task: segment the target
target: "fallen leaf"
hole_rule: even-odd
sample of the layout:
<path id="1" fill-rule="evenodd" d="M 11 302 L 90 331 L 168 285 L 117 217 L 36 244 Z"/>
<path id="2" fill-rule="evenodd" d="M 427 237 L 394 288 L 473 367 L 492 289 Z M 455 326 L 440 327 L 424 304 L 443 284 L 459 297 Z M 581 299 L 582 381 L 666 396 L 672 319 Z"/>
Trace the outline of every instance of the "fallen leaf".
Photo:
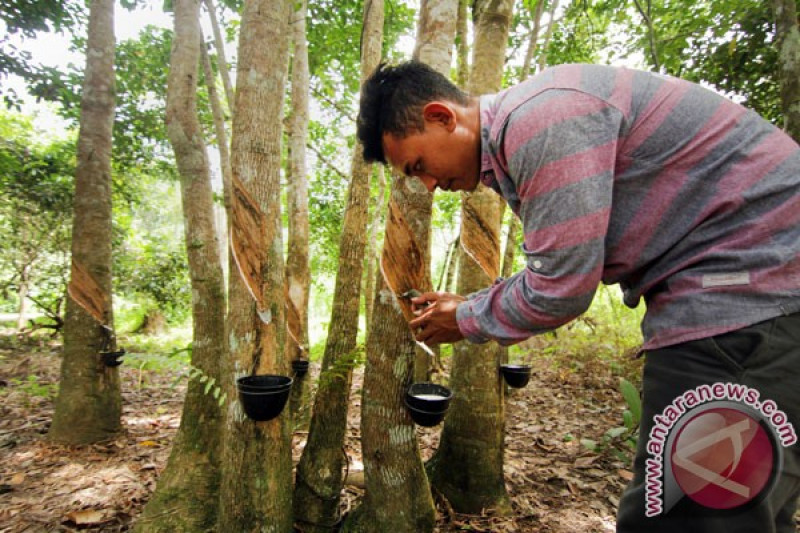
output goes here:
<path id="1" fill-rule="evenodd" d="M 151 440 L 146 440 L 138 443 L 141 446 L 148 446 L 152 447 L 153 446 L 159 446 L 159 443 L 155 441 Z"/>
<path id="2" fill-rule="evenodd" d="M 67 514 L 66 516 L 68 520 L 73 522 L 77 525 L 85 525 L 102 523 L 106 521 L 110 518 L 104 511 L 92 510 L 82 510 L 80 511 L 74 511 Z"/>
<path id="3" fill-rule="evenodd" d="M 24 481 L 26 477 L 25 473 L 20 472 L 13 475 L 9 481 L 8 484 L 12 486 L 16 486 L 21 485 Z"/>
<path id="4" fill-rule="evenodd" d="M 622 469 L 618 469 L 617 472 L 619 476 L 623 479 L 627 481 L 631 481 L 633 478 L 633 473 L 627 470 Z"/>

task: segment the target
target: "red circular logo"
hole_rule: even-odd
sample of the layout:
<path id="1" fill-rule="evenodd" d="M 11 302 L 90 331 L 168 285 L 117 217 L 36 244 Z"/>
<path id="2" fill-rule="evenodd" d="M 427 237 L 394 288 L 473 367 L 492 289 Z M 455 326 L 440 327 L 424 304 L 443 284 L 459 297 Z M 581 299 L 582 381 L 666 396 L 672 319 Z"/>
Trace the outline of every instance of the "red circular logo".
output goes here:
<path id="1" fill-rule="evenodd" d="M 742 411 L 730 408 L 712 408 L 694 416 L 680 429 L 671 450 L 673 476 L 683 492 L 698 504 L 715 509 L 729 509 L 740 506 L 758 497 L 767 485 L 773 472 L 774 458 L 773 444 L 767 432 L 757 420 Z"/>

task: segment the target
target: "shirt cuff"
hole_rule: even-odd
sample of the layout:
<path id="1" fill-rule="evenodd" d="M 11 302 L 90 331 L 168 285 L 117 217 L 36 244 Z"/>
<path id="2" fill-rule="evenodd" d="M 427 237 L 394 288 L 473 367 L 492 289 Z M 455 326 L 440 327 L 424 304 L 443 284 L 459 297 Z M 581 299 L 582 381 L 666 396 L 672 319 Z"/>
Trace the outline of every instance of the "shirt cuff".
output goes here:
<path id="1" fill-rule="evenodd" d="M 473 307 L 476 303 L 472 298 L 458 305 L 456 312 L 456 318 L 459 329 L 465 339 L 472 343 L 481 344 L 488 342 L 488 338 L 482 335 L 478 323 L 477 316 L 474 314 Z"/>

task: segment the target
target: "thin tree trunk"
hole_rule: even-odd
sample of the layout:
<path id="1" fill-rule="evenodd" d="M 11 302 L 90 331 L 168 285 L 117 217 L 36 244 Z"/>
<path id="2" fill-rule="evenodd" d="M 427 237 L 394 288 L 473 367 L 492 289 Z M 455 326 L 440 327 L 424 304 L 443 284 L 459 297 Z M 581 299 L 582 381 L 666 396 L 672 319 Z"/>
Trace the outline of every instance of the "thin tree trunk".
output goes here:
<path id="1" fill-rule="evenodd" d="M 531 63 L 537 47 L 541 24 L 541 19 L 545 6 L 546 0 L 538 0 L 534 12 L 534 27 L 530 36 L 524 60 L 520 78 L 520 82 L 526 80 L 530 74 Z"/>
<path id="2" fill-rule="evenodd" d="M 101 350 L 115 351 L 111 288 L 111 263 L 112 214 L 111 193 L 111 156 L 115 77 L 114 72 L 114 0 L 93 0 L 90 8 L 85 75 L 81 100 L 80 130 L 78 139 L 72 241 L 71 296 L 68 300 L 64 330 L 64 344 L 59 393 L 55 403 L 55 412 L 49 435 L 52 440 L 72 444 L 90 443 L 113 438 L 121 431 L 121 399 L 118 368 L 103 365 Z M 83 307 L 76 298 L 80 294 L 95 294 L 94 305 Z"/>
<path id="3" fill-rule="evenodd" d="M 454 397 L 443 429 L 440 446 L 428 465 L 428 470 L 435 487 L 447 497 L 454 509 L 460 512 L 477 513 L 490 508 L 501 514 L 510 512 L 511 508 L 503 477 L 503 463 L 504 407 L 502 399 L 503 389 L 498 369 L 500 356 L 497 344 L 474 345 L 464 341 L 454 344 L 453 363 L 450 382 Z M 467 255 L 463 255 L 459 275 L 459 293 L 466 294 L 491 285 L 499 271 L 500 197 L 482 185 L 477 191 L 464 195 L 462 207 L 462 247 L 471 252 L 466 239 L 478 236 L 490 243 L 491 252 L 480 263 L 485 267 L 491 264 L 490 275 Z M 470 87 L 470 94 L 482 94 L 498 90 L 501 86 L 503 63 L 513 5 L 512 0 L 488 0 L 478 2 L 474 16 L 476 24 Z"/>
<path id="4" fill-rule="evenodd" d="M 288 229 L 288 250 L 286 270 L 287 296 L 287 324 L 290 335 L 287 341 L 287 357 L 291 360 L 308 361 L 309 352 L 308 315 L 310 285 L 309 246 L 308 178 L 306 168 L 306 145 L 308 125 L 309 93 L 309 73 L 306 22 L 307 5 L 305 0 L 299 0 L 290 18 L 290 29 L 294 45 L 291 86 L 292 111 L 289 129 L 289 166 L 287 191 Z M 309 389 L 310 373 L 295 375 L 295 382 L 291 392 L 290 406 L 294 419 L 294 428 L 307 428 L 310 418 Z"/>
<path id="5" fill-rule="evenodd" d="M 29 279 L 30 265 L 24 265 L 20 272 L 20 279 L 17 292 L 19 303 L 18 309 L 17 328 L 16 328 L 18 332 L 23 330 L 25 326 L 27 307 L 27 297 L 29 290 Z"/>
<path id="6" fill-rule="evenodd" d="M 784 127 L 787 132 L 795 141 L 800 142 L 800 32 L 797 19 L 797 7 L 795 3 L 787 0 L 773 0 L 772 4 L 776 23 L 776 45 L 778 49 L 778 70 L 780 81 L 781 101 L 784 118 Z"/>
<path id="7" fill-rule="evenodd" d="M 333 306 L 317 393 L 315 399 L 308 440 L 297 468 L 295 492 L 295 520 L 307 531 L 330 531 L 339 521 L 339 498 L 344 481 L 342 471 L 348 459 L 343 452 L 353 365 L 358 361 L 356 344 L 358 327 L 361 280 L 364 263 L 369 202 L 369 178 L 371 166 L 363 161 L 361 145 L 357 144 L 352 156 L 351 176 L 340 244 L 339 262 L 334 293 Z M 364 21 L 361 74 L 362 82 L 370 75 L 380 60 L 384 12 L 383 0 L 367 0 L 364 5 Z"/>
<path id="8" fill-rule="evenodd" d="M 209 18 L 211 23 L 218 60 L 217 61 L 224 88 L 229 109 L 233 108 L 235 104 L 235 94 L 231 82 L 224 48 L 225 42 L 222 36 L 219 25 L 213 0 L 204 0 L 207 9 L 209 14 Z"/>
<path id="9" fill-rule="evenodd" d="M 547 65 L 547 50 L 556 24 L 555 17 L 555 13 L 558 7 L 560 0 L 552 0 L 549 12 L 549 18 L 544 40 L 541 47 L 542 52 L 539 56 L 537 67 L 538 67 L 538 71 L 542 71 Z"/>
<path id="10" fill-rule="evenodd" d="M 367 243 L 368 248 L 364 279 L 364 288 L 363 295 L 365 311 L 365 319 L 366 331 L 370 331 L 372 321 L 375 291 L 375 276 L 379 250 L 377 242 L 378 234 L 378 230 L 382 221 L 385 208 L 385 192 L 386 182 L 383 166 L 374 166 L 374 171 L 373 175 L 377 182 L 377 186 L 378 190 L 375 199 L 375 203 L 369 229 L 369 233 Z"/>
<path id="11" fill-rule="evenodd" d="M 456 35 L 455 39 L 457 63 L 457 79 L 456 84 L 463 89 L 467 88 L 469 73 L 469 57 L 468 30 L 468 13 L 471 0 L 459 0 L 457 19 Z"/>
<path id="12" fill-rule="evenodd" d="M 284 1 L 248 0 L 243 7 L 238 54 L 236 102 L 233 121 L 232 154 L 234 197 L 232 206 L 234 235 L 254 239 L 255 249 L 244 248 L 245 242 L 231 243 L 238 258 L 249 267 L 231 274 L 229 292 L 228 339 L 231 356 L 223 373 L 224 387 L 231 401 L 225 422 L 218 531 L 253 531 L 286 533 L 292 529 L 292 501 L 291 420 L 287 410 L 271 421 L 255 422 L 246 418 L 236 397 L 236 378 L 250 374 L 290 374 L 285 354 L 285 277 L 281 228 L 280 183 L 282 120 L 288 51 L 287 32 L 289 3 Z"/>
<path id="13" fill-rule="evenodd" d="M 224 280 L 214 224 L 213 200 L 208 159 L 196 107 L 196 72 L 202 44 L 199 21 L 199 0 L 175 0 L 174 38 L 168 83 L 166 114 L 167 131 L 176 156 L 180 176 L 186 243 L 192 288 L 193 346 L 191 359 L 193 367 L 213 383 L 215 391 L 220 380 L 219 361 L 226 357 Z M 166 469 L 159 478 L 157 488 L 137 524 L 137 532 L 207 531 L 216 525 L 218 501 L 221 408 L 211 391 L 205 393 L 205 384 L 198 379 L 192 379 L 189 384 L 180 425 Z"/>
<path id="14" fill-rule="evenodd" d="M 210 58 L 207 52 L 205 41 L 201 38 L 201 45 L 200 50 L 205 82 L 211 107 L 217 144 L 219 153 L 223 187 L 223 201 L 225 213 L 225 227 L 217 227 L 217 236 L 219 243 L 220 256 L 223 267 L 223 276 L 225 276 L 225 266 L 228 260 L 228 239 L 230 232 L 231 214 L 232 174 L 228 141 L 222 104 L 216 89 L 216 79 L 212 70 Z"/>

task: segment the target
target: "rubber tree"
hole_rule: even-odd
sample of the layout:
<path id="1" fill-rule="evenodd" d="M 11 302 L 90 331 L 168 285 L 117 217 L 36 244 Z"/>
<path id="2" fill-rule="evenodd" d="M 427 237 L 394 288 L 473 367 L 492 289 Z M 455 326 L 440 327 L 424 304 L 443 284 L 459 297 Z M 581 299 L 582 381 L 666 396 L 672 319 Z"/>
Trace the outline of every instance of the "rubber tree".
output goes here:
<path id="1" fill-rule="evenodd" d="M 78 141 L 71 254 L 72 262 L 64 328 L 64 343 L 59 390 L 49 437 L 53 441 L 72 444 L 85 444 L 114 438 L 121 430 L 121 397 L 118 367 L 104 365 L 102 351 L 112 354 L 116 351 L 112 305 L 112 256 L 111 147 L 115 105 L 115 65 L 114 0 L 95 0 L 91 3 L 86 50 L 86 64 L 81 97 L 80 125 Z"/>
<path id="2" fill-rule="evenodd" d="M 218 383 L 220 379 L 219 361 L 226 358 L 224 281 L 214 222 L 214 206 L 209 165 L 202 129 L 197 114 L 196 101 L 198 64 L 201 54 L 201 40 L 199 20 L 199 0 L 175 0 L 174 5 L 174 33 L 167 92 L 166 113 L 167 132 L 174 151 L 180 177 L 186 247 L 191 278 L 193 331 L 191 362 L 193 368 L 185 399 L 181 421 L 166 468 L 160 476 L 155 492 L 145 508 L 136 526 L 138 532 L 206 531 L 215 527 L 218 501 L 221 413 Z M 208 381 L 213 387 L 206 388 Z"/>
<path id="3" fill-rule="evenodd" d="M 348 460 L 343 451 L 353 367 L 358 362 L 357 339 L 362 275 L 365 255 L 369 200 L 369 179 L 372 166 L 363 161 L 361 146 L 357 143 L 351 158 L 351 174 L 339 247 L 339 261 L 334 291 L 332 310 L 318 387 L 315 397 L 308 439 L 297 468 L 294 500 L 295 520 L 307 531 L 328 531 L 339 522 L 339 496 L 344 483 L 343 470 Z M 367 0 L 364 4 L 361 73 L 362 82 L 373 71 L 380 61 L 384 19 L 384 0 Z"/>
<path id="4" fill-rule="evenodd" d="M 280 186 L 282 124 L 288 53 L 287 31 L 289 5 L 286 1 L 248 0 L 243 5 L 238 48 L 236 91 L 231 143 L 232 187 L 232 249 L 236 255 L 238 268 L 229 275 L 227 334 L 230 354 L 222 370 L 223 386 L 229 400 L 224 419 L 220 490 L 220 507 L 217 531 L 239 531 L 286 532 L 292 529 L 292 496 L 291 421 L 288 409 L 272 420 L 257 422 L 246 417 L 237 398 L 236 378 L 253 374 L 289 374 L 289 365 L 285 353 L 286 328 L 285 317 L 285 277 L 281 223 Z"/>
<path id="5" fill-rule="evenodd" d="M 403 404 L 405 392 L 414 374 L 415 346 L 407 321 L 411 306 L 406 302 L 403 310 L 395 296 L 400 287 L 390 287 L 382 276 L 377 283 L 378 290 L 374 299 L 372 327 L 367 338 L 367 357 L 362 394 L 362 452 L 365 468 L 366 494 L 361 505 L 345 524 L 345 531 L 382 532 L 386 531 L 414 533 L 432 531 L 435 525 L 435 510 L 428 480 L 422 463 L 414 425 Z M 416 274 L 416 284 L 406 287 L 430 291 L 430 214 L 432 197 L 417 179 L 396 175 L 392 179 L 382 255 L 382 271 L 391 278 L 401 277 L 410 272 Z M 415 56 L 443 71 L 449 70 L 457 16 L 457 0 L 430 0 L 421 2 Z M 386 249 L 394 248 L 397 253 L 389 254 Z M 397 243 L 407 243 L 408 247 L 403 248 Z"/>
<path id="6" fill-rule="evenodd" d="M 439 448 L 427 465 L 432 484 L 450 501 L 456 512 L 477 513 L 488 508 L 502 514 L 509 513 L 511 508 L 503 477 L 504 404 L 502 379 L 498 371 L 500 352 L 494 342 L 476 346 L 464 341 L 454 344 L 450 385 L 454 395 L 443 429 Z M 479 184 L 479 190 L 463 195 L 461 244 L 466 253 L 461 256 L 457 291 L 463 295 L 490 286 L 499 273 L 500 245 L 501 199 L 491 190 Z M 512 0 L 480 0 L 474 6 L 475 38 L 468 86 L 470 94 L 477 95 L 497 91 L 501 85 L 505 51 L 513 5 Z"/>
<path id="7" fill-rule="evenodd" d="M 457 27 L 459 5 L 458 1 L 426 1 L 422 3 L 418 23 L 416 40 L 412 58 L 427 64 L 445 76 L 449 76 Z M 408 187 L 402 190 L 403 196 L 401 202 L 404 215 L 409 222 L 414 233 L 414 237 L 424 255 L 423 260 L 426 266 L 428 280 L 432 278 L 430 269 L 431 257 L 431 222 L 433 203 L 433 195 L 426 190 L 418 180 L 411 180 Z M 426 351 L 416 347 L 413 375 L 415 381 L 429 381 L 439 353 L 438 347 L 433 348 L 437 356 L 431 357 Z M 399 175 L 395 173 L 394 180 L 399 179 Z"/>
<path id="8" fill-rule="evenodd" d="M 309 115 L 309 71 L 308 48 L 306 40 L 306 24 L 307 6 L 305 0 L 296 3 L 290 21 L 293 49 L 291 68 L 291 111 L 288 140 L 289 167 L 286 192 L 287 197 L 288 247 L 286 270 L 287 296 L 287 323 L 289 334 L 287 346 L 289 360 L 309 360 L 308 314 L 310 287 L 308 181 L 306 166 L 306 144 Z M 310 418 L 309 407 L 309 374 L 296 374 L 291 396 L 291 409 L 295 419 L 295 427 L 306 427 Z"/>

